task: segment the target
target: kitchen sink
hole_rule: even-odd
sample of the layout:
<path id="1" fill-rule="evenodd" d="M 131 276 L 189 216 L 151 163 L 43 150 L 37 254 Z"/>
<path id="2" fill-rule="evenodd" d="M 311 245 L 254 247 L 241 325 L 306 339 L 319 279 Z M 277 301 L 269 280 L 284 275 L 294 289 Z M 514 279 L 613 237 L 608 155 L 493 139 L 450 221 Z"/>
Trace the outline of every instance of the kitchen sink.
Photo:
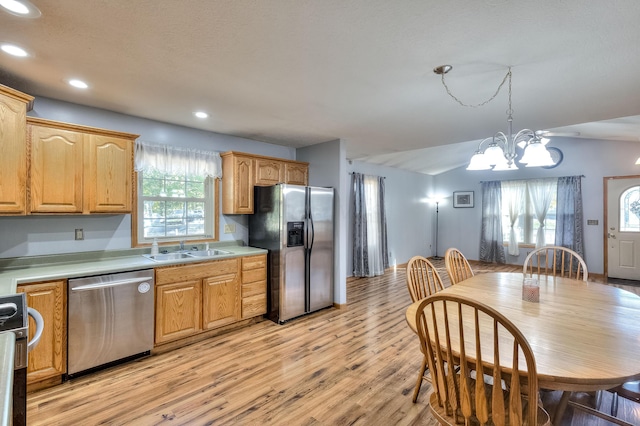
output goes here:
<path id="1" fill-rule="evenodd" d="M 193 257 L 210 257 L 222 255 L 232 254 L 231 252 L 222 250 L 214 249 L 210 249 L 208 250 L 189 251 L 186 254 Z"/>
<path id="2" fill-rule="evenodd" d="M 187 254 L 188 253 L 177 252 L 171 253 L 163 253 L 151 255 L 152 254 L 143 254 L 143 256 L 152 260 L 157 261 L 179 260 L 192 257 Z"/>
<path id="3" fill-rule="evenodd" d="M 173 252 L 168 253 L 150 254 L 143 254 L 142 256 L 157 262 L 174 260 L 194 258 L 198 258 L 213 257 L 223 255 L 234 254 L 228 251 L 215 249 L 210 249 L 208 250 L 200 250 Z"/>

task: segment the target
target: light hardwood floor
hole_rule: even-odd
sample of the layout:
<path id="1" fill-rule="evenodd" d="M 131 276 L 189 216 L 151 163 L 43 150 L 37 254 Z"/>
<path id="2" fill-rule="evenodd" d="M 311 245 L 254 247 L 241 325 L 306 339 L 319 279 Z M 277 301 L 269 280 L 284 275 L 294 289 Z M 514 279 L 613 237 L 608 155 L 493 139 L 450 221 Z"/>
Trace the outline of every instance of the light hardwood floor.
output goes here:
<path id="1" fill-rule="evenodd" d="M 280 325 L 266 321 L 167 353 L 132 362 L 70 381 L 50 389 L 28 394 L 28 425 L 288 425 L 435 425 L 427 404 L 429 385 L 424 384 L 416 405 L 410 401 L 421 359 L 417 338 L 405 324 L 404 311 L 411 301 L 406 288 L 404 269 L 400 268 L 381 277 L 348 280 L 348 309 L 329 309 Z M 605 425 L 609 423 L 568 408 L 563 425 Z M 633 404 L 621 401 L 620 412 L 631 412 L 636 424 L 640 424 L 640 415 Z M 496 266 L 473 264 L 474 270 L 484 272 L 496 270 Z M 441 262 L 436 262 L 444 282 L 448 285 L 448 278 Z M 522 268 L 506 266 L 497 270 L 516 271 Z M 547 395 L 544 403 L 554 404 L 553 395 Z"/>

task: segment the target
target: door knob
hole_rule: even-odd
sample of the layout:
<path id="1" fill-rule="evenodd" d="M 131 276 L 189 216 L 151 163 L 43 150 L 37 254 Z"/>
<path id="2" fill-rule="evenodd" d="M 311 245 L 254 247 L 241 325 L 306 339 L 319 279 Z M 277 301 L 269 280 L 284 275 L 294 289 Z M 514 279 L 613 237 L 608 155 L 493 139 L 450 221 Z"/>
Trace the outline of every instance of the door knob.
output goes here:
<path id="1" fill-rule="evenodd" d="M 614 239 L 616 239 L 616 236 L 614 234 L 610 233 L 608 233 L 608 237 Z"/>

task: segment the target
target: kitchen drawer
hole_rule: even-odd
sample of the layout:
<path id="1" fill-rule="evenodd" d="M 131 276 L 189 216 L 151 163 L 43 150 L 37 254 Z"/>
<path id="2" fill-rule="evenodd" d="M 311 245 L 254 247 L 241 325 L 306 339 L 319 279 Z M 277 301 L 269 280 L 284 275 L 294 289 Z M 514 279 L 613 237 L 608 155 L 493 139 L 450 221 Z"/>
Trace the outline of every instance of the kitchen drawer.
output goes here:
<path id="1" fill-rule="evenodd" d="M 233 274 L 238 272 L 238 258 L 231 259 L 219 260 L 194 264 L 156 268 L 156 285 L 194 280 L 208 277 L 212 277 L 229 274 Z"/>
<path id="2" fill-rule="evenodd" d="M 266 294 L 266 279 L 261 281 L 254 282 L 247 284 L 242 284 L 242 298 L 253 296 L 260 294 Z"/>
<path id="3" fill-rule="evenodd" d="M 266 268 L 266 255 L 261 255 L 257 256 L 246 257 L 242 259 L 242 270 L 245 271 L 255 269 Z"/>
<path id="4" fill-rule="evenodd" d="M 259 281 L 266 280 L 266 269 L 262 269 L 248 270 L 242 270 L 242 283 L 245 284 L 254 282 Z"/>
<path id="5" fill-rule="evenodd" d="M 242 318 L 244 319 L 253 317 L 267 313 L 266 312 L 266 293 L 257 295 L 245 298 L 243 296 L 242 303 Z"/>

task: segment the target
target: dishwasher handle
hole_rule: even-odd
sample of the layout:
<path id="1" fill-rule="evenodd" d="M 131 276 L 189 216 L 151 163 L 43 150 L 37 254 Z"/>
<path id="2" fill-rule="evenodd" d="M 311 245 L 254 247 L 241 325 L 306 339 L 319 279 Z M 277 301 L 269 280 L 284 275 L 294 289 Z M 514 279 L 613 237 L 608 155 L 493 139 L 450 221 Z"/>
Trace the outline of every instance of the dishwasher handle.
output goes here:
<path id="1" fill-rule="evenodd" d="M 41 314 L 35 308 L 27 307 L 28 315 L 34 319 L 36 326 L 36 330 L 34 335 L 32 339 L 28 342 L 27 347 L 27 352 L 29 352 L 35 348 L 38 344 L 41 338 L 44 328 L 44 320 Z"/>
<path id="2" fill-rule="evenodd" d="M 77 287 L 72 287 L 70 291 L 87 291 L 118 286 L 136 284 L 145 282 L 153 280 L 153 277 L 145 277 L 106 282 L 101 282 L 93 284 L 82 285 Z"/>

